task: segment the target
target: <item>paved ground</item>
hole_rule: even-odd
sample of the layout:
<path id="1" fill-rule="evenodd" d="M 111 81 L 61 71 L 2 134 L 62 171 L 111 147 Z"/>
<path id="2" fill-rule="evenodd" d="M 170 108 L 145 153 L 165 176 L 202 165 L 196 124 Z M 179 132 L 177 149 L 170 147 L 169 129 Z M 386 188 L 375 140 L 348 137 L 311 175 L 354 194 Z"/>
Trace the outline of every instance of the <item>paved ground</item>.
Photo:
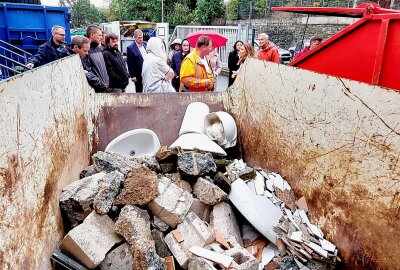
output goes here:
<path id="1" fill-rule="evenodd" d="M 224 91 L 227 89 L 228 85 L 228 77 L 220 75 L 217 79 L 217 87 L 216 92 L 219 92 Z M 135 93 L 135 87 L 134 83 L 130 80 L 130 84 L 128 85 L 126 89 L 126 93 Z"/>

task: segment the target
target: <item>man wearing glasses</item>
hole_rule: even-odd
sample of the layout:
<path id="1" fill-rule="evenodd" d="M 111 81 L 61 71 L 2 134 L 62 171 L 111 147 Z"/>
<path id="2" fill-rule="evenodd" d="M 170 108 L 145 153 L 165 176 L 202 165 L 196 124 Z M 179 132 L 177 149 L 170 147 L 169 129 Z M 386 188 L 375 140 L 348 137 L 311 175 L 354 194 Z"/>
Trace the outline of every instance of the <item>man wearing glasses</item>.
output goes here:
<path id="1" fill-rule="evenodd" d="M 30 59 L 27 65 L 29 68 L 38 67 L 42 65 L 46 64 L 61 58 L 61 54 L 66 50 L 65 45 L 65 36 L 66 38 L 65 28 L 61 26 L 56 25 L 51 28 L 52 37 L 47 41 L 43 44 L 39 46 L 38 52 Z"/>

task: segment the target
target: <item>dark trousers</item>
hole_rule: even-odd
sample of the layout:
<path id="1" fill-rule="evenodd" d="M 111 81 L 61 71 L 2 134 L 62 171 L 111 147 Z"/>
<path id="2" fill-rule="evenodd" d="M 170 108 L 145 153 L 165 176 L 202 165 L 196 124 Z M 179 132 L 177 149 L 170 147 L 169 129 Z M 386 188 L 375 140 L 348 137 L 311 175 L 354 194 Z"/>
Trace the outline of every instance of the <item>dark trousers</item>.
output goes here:
<path id="1" fill-rule="evenodd" d="M 142 77 L 137 77 L 137 82 L 136 80 L 135 85 L 136 93 L 142 93 L 143 91 Z"/>

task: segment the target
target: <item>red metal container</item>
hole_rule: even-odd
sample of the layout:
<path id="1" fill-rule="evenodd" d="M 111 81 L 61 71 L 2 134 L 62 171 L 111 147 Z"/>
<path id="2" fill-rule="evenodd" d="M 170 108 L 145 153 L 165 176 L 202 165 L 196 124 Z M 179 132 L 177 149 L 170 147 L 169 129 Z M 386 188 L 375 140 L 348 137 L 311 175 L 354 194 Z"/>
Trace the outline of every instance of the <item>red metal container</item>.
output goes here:
<path id="1" fill-rule="evenodd" d="M 400 92 L 400 68 L 395 66 L 400 63 L 400 11 L 396 10 L 384 9 L 375 4 L 363 4 L 355 8 L 299 8 L 293 7 L 271 8 L 275 11 L 283 11 L 310 14 L 352 17 L 363 17 L 325 41 L 319 46 L 293 61 L 289 65 L 313 71 L 350 79 L 394 89 Z"/>

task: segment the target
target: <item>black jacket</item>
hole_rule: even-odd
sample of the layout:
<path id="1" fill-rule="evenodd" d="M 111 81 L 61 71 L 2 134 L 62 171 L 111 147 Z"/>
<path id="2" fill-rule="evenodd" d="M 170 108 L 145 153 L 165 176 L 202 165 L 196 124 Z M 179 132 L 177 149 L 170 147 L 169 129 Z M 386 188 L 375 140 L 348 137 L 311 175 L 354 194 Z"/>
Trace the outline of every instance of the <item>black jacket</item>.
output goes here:
<path id="1" fill-rule="evenodd" d="M 107 88 L 109 87 L 109 78 L 107 70 L 102 52 L 102 48 L 99 47 L 97 43 L 93 42 L 89 45 L 91 46 L 89 52 L 88 59 L 88 63 L 89 63 L 91 68 L 94 75 L 98 77 Z"/>
<path id="2" fill-rule="evenodd" d="M 90 60 L 87 55 L 86 57 L 82 58 L 81 60 L 86 77 L 89 84 L 95 91 L 96 92 L 108 92 L 108 88 L 106 84 L 94 73 L 90 62 Z"/>
<path id="3" fill-rule="evenodd" d="M 59 59 L 63 56 L 61 56 L 65 51 L 66 49 L 64 44 L 60 45 L 62 46 L 57 46 L 52 40 L 52 38 L 51 38 L 43 44 L 39 46 L 38 51 L 30 60 L 29 58 L 29 63 L 33 63 L 34 67 L 38 67 L 42 65 L 46 64 Z"/>
<path id="4" fill-rule="evenodd" d="M 228 86 L 231 86 L 233 83 L 235 79 L 232 78 L 232 71 L 236 71 L 239 69 L 240 65 L 237 64 L 239 60 L 239 58 L 238 54 L 236 50 L 229 52 L 228 63 L 229 73 Z"/>
<path id="5" fill-rule="evenodd" d="M 110 48 L 106 46 L 103 51 L 103 55 L 106 66 L 109 79 L 109 88 L 116 88 L 125 89 L 129 82 L 129 77 L 126 66 L 121 53 L 119 50 Z"/>

